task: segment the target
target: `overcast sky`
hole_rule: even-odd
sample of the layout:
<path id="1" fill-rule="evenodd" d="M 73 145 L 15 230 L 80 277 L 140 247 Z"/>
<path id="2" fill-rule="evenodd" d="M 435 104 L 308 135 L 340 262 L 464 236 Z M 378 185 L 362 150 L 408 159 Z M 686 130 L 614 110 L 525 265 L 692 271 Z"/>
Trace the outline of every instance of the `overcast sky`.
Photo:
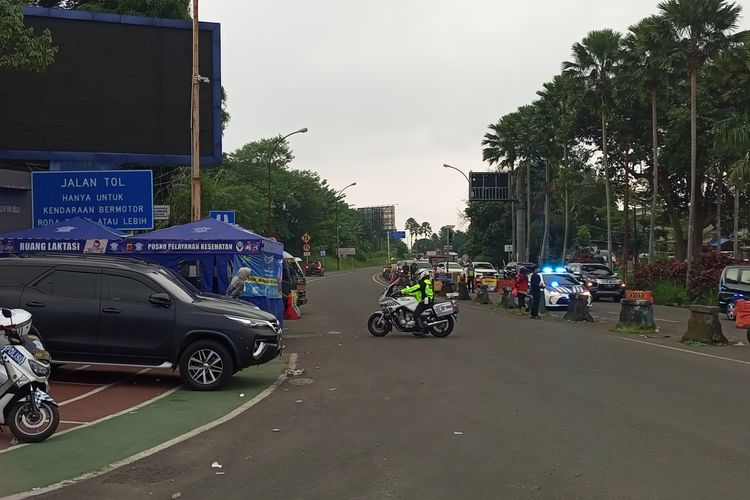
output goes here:
<path id="1" fill-rule="evenodd" d="M 457 224 L 467 196 L 467 183 L 459 173 L 441 167 L 446 162 L 467 172 L 489 169 L 482 161 L 481 141 L 489 123 L 533 100 L 538 89 L 560 71 L 560 62 L 570 58 L 570 47 L 590 31 L 608 27 L 622 32 L 640 19 L 657 12 L 658 0 L 297 0 L 279 1 L 201 0 L 200 19 L 222 24 L 222 80 L 228 92 L 232 119 L 224 137 L 224 152 L 231 152 L 248 142 L 309 127 L 309 132 L 288 139 L 296 157 L 291 168 L 315 170 L 335 188 L 358 182 L 346 191 L 348 201 L 358 207 L 395 204 L 399 230 L 408 217 L 430 222 L 434 230 L 446 224 Z M 741 27 L 750 28 L 745 17 Z M 750 2 L 740 1 L 747 11 Z"/>

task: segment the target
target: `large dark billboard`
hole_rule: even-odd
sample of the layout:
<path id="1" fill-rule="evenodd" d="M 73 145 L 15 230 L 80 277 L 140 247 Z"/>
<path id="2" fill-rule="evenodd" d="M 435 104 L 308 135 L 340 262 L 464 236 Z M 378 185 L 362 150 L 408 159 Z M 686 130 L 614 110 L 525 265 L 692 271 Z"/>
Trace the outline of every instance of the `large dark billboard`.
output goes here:
<path id="1" fill-rule="evenodd" d="M 192 59 L 192 25 L 190 21 L 171 20 L 57 9 L 24 8 L 25 23 L 39 32 L 46 28 L 51 31 L 53 42 L 59 48 L 53 64 L 41 73 L 0 70 L 0 159 L 31 160 L 63 160 L 145 164 L 190 164 L 190 110 Z M 220 31 L 218 23 L 201 23 L 200 40 L 200 74 L 210 82 L 201 84 L 200 101 L 200 138 L 201 160 L 205 166 L 221 162 L 221 114 Z"/>

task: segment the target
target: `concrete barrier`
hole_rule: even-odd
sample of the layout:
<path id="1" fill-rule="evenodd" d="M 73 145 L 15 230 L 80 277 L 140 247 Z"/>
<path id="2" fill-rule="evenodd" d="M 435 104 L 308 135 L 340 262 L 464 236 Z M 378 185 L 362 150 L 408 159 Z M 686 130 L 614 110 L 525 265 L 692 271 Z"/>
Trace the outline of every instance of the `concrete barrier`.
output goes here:
<path id="1" fill-rule="evenodd" d="M 687 329 L 682 338 L 682 342 L 689 341 L 698 342 L 716 345 L 727 345 L 728 342 L 722 331 L 722 327 L 719 318 L 719 307 L 698 305 L 690 305 L 690 316 Z"/>
<path id="2" fill-rule="evenodd" d="M 466 282 L 462 281 L 458 283 L 458 300 L 470 300 L 471 298 L 468 291 L 468 287 Z"/>
<path id="3" fill-rule="evenodd" d="M 489 293 L 488 286 L 485 285 L 481 285 L 476 295 L 475 302 L 482 304 L 492 304 L 489 297 Z"/>
<path id="4" fill-rule="evenodd" d="M 621 309 L 619 319 L 616 330 L 623 332 L 650 332 L 656 329 L 653 312 L 653 306 L 651 302 L 647 300 L 633 299 L 623 299 L 621 302 Z"/>
<path id="5" fill-rule="evenodd" d="M 517 298 L 513 297 L 512 293 L 513 287 L 503 287 L 502 292 L 503 293 L 502 298 L 502 304 L 505 309 L 518 309 Z"/>
<path id="6" fill-rule="evenodd" d="M 564 316 L 564 320 L 579 322 L 592 322 L 593 318 L 589 312 L 588 299 L 588 295 L 574 293 L 569 295 L 568 309 Z"/>

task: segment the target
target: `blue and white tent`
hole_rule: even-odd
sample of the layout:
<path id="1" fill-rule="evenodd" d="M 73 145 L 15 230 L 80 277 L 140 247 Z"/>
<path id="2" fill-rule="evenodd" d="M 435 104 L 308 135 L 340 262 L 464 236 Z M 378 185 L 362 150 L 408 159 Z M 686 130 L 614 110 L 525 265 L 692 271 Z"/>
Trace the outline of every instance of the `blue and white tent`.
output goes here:
<path id="1" fill-rule="evenodd" d="M 0 234 L 0 254 L 64 253 L 80 254 L 85 253 L 108 253 L 108 246 L 111 242 L 120 241 L 126 236 L 122 232 L 99 224 L 88 219 L 78 217 L 37 228 L 8 233 Z"/>

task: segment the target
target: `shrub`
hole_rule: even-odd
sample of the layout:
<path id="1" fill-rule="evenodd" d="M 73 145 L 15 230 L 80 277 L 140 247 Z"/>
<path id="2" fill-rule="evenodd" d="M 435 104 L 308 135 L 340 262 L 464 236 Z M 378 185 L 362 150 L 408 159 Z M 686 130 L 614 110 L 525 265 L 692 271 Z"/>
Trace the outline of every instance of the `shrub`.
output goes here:
<path id="1" fill-rule="evenodd" d="M 687 292 L 691 300 L 701 297 L 705 299 L 716 290 L 721 273 L 725 266 L 738 262 L 727 254 L 710 253 L 697 255 L 693 268 Z M 685 261 L 659 261 L 646 265 L 637 267 L 635 271 L 635 287 L 653 290 L 656 283 L 662 281 L 670 281 L 684 284 L 687 272 L 687 266 Z"/>
<path id="2" fill-rule="evenodd" d="M 662 281 L 683 282 L 685 281 L 687 267 L 684 261 L 674 261 L 657 261 L 652 264 L 637 266 L 634 273 L 635 285 L 637 288 L 652 289 L 655 283 Z"/>
<path id="3" fill-rule="evenodd" d="M 653 293 L 654 301 L 656 304 L 667 305 L 674 305 L 672 304 L 682 305 L 688 302 L 688 295 L 682 283 L 670 280 L 661 280 L 653 283 L 650 287 Z"/>

